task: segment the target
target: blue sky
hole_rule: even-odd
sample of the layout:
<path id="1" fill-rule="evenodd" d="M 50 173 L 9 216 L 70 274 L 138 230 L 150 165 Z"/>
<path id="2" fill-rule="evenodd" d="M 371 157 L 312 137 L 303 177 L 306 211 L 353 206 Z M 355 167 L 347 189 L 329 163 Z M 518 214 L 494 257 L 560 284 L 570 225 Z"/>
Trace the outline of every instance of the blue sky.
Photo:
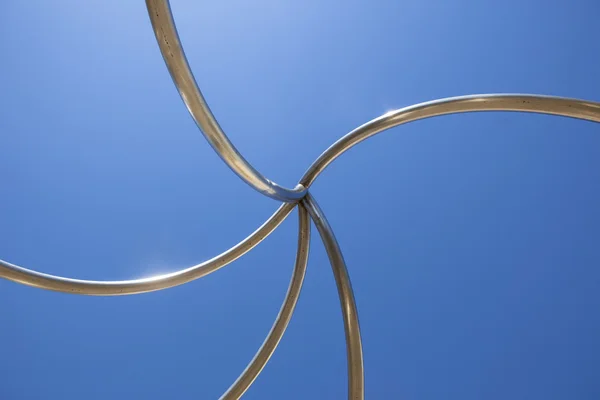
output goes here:
<path id="1" fill-rule="evenodd" d="M 348 264 L 358 304 L 364 343 L 367 399 L 596 399 L 600 397 L 600 289 L 600 160 L 599 125 L 549 116 L 487 113 L 443 117 L 398 127 L 362 144 L 336 160 L 311 188 L 335 231 Z M 1 69 L 0 168 L 3 190 L 0 202 L 0 258 L 36 270 L 85 279 L 127 279 L 171 271 L 206 260 L 233 245 L 257 228 L 279 205 L 243 184 L 219 159 L 197 129 L 179 97 L 159 53 L 143 2 L 7 1 L 1 16 Z M 292 187 L 319 153 L 349 130 L 391 109 L 442 97 L 487 92 L 525 92 L 600 100 L 598 3 L 594 1 L 347 1 L 234 1 L 216 2 L 173 1 L 172 6 L 189 60 L 211 108 L 239 150 L 265 175 L 283 185 Z M 162 292 L 115 298 L 83 297 L 47 292 L 0 280 L 0 399 L 217 398 L 244 368 L 266 336 L 287 289 L 295 255 L 297 219 L 293 214 L 271 237 L 242 259 L 200 280 Z M 346 365 L 342 320 L 333 277 L 315 229 L 305 285 L 295 314 L 278 350 L 244 399 L 337 399 L 346 397 Z"/>

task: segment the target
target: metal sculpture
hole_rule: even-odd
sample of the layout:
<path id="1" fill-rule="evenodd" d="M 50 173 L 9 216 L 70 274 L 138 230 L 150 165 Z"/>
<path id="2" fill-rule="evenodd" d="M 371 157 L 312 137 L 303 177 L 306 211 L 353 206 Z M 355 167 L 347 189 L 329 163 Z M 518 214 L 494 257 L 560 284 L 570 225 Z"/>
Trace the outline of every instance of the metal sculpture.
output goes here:
<path id="1" fill-rule="evenodd" d="M 389 112 L 355 129 L 330 146 L 308 169 L 294 189 L 285 188 L 263 176 L 247 162 L 230 141 L 217 122 L 196 83 L 179 39 L 168 0 L 146 0 L 146 5 L 160 50 L 177 89 L 194 120 L 210 144 L 226 164 L 246 183 L 264 195 L 283 202 L 277 211 L 261 226 L 247 238 L 223 253 L 203 263 L 175 272 L 143 279 L 120 281 L 97 281 L 81 280 L 51 275 L 31 270 L 0 260 L 0 277 L 29 286 L 66 293 L 102 296 L 127 295 L 161 290 L 187 283 L 216 271 L 250 251 L 277 228 L 297 205 L 299 210 L 298 246 L 294 270 L 282 307 L 265 341 L 247 367 L 220 399 L 239 399 L 250 386 L 265 366 L 281 339 L 295 309 L 306 271 L 310 236 L 310 218 L 315 224 L 328 254 L 336 282 L 344 320 L 348 370 L 348 398 L 352 400 L 364 400 L 364 377 L 362 348 L 357 309 L 349 275 L 340 249 L 333 232 L 318 204 L 309 192 L 309 187 L 328 165 L 347 150 L 370 137 L 393 127 L 414 121 L 447 114 L 487 111 L 511 111 L 547 114 L 600 122 L 600 103 L 576 99 L 535 95 L 513 94 L 487 94 L 447 98 L 419 104 Z"/>

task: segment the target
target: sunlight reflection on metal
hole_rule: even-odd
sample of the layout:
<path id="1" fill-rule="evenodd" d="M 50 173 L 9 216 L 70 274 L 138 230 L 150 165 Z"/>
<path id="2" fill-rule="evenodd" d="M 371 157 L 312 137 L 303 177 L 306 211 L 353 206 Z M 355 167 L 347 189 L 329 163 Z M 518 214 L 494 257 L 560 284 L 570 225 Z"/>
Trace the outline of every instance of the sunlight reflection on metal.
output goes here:
<path id="1" fill-rule="evenodd" d="M 267 363 L 285 332 L 299 297 L 306 269 L 309 248 L 310 228 L 309 214 L 315 223 L 328 254 L 337 285 L 344 320 L 348 362 L 348 397 L 353 400 L 362 400 L 364 396 L 363 356 L 357 309 L 347 269 L 340 248 L 324 215 L 308 191 L 315 179 L 338 157 L 357 144 L 385 130 L 407 123 L 437 116 L 460 113 L 488 111 L 506 111 L 548 114 L 596 122 L 600 122 L 600 103 L 576 99 L 524 94 L 485 94 L 447 98 L 419 104 L 388 112 L 355 129 L 335 142 L 313 162 L 294 189 L 286 189 L 267 179 L 246 161 L 229 140 L 220 127 L 199 90 L 182 48 L 167 0 L 146 0 L 149 15 L 159 47 L 172 78 L 188 110 L 208 141 L 223 160 L 239 177 L 255 189 L 267 196 L 284 202 L 267 221 L 248 237 L 219 255 L 203 263 L 175 272 L 139 279 L 120 281 L 98 281 L 74 279 L 37 272 L 0 260 L 0 278 L 42 289 L 75 294 L 104 296 L 125 295 L 156 291 L 184 284 L 214 272 L 245 254 L 272 233 L 299 203 L 299 231 L 297 255 L 293 275 L 281 309 L 267 337 L 249 365 L 222 397 L 227 400 L 239 398 L 251 385 Z M 48 260 L 54 265 L 61 260 Z"/>

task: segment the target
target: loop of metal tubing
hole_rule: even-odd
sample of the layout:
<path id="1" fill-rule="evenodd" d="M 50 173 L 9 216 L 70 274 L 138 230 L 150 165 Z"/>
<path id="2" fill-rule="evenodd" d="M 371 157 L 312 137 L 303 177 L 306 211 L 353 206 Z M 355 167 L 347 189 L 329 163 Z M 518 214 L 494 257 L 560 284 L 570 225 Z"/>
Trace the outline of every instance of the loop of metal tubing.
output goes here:
<path id="1" fill-rule="evenodd" d="M 318 230 L 329 258 L 337 286 L 344 322 L 348 369 L 348 399 L 353 400 L 364 400 L 364 370 L 362 346 L 358 314 L 350 279 L 343 256 L 332 229 L 322 211 L 309 192 L 301 202 L 308 211 Z"/>
<path id="2" fill-rule="evenodd" d="M 142 279 L 119 281 L 98 281 L 74 279 L 51 275 L 23 268 L 0 260 L 0 277 L 19 283 L 48 290 L 85 295 L 98 295 L 102 296 L 117 295 L 127 295 L 155 291 L 180 285 L 202 277 L 211 273 L 230 263 L 249 251 L 257 245 L 276 229 L 291 212 L 296 205 L 289 203 L 285 203 L 261 226 L 248 237 L 228 250 L 209 260 L 195 266 L 175 272 Z"/>
<path id="3" fill-rule="evenodd" d="M 600 103 L 576 99 L 538 95 L 516 94 L 483 94 L 446 98 L 414 105 L 389 112 L 360 126 L 337 141 L 324 152 L 319 157 L 309 168 L 301 179 L 300 184 L 308 188 L 325 168 L 335 159 L 355 145 L 370 137 L 393 127 L 415 121 L 437 116 L 460 113 L 490 111 L 512 111 L 555 115 L 596 122 L 600 122 Z"/>
<path id="4" fill-rule="evenodd" d="M 288 325 L 298 300 L 304 280 L 308 258 L 310 242 L 310 221 L 309 216 L 304 206 L 300 205 L 298 208 L 299 213 L 298 244 L 295 265 L 293 273 L 286 296 L 279 313 L 269 333 L 257 353 L 244 371 L 220 399 L 222 400 L 235 400 L 240 398 L 255 380 L 262 370 L 274 352 L 280 341 Z"/>
<path id="5" fill-rule="evenodd" d="M 596 122 L 600 122 L 600 103 L 574 99 L 534 95 L 493 94 L 446 98 L 415 105 L 387 113 L 357 128 L 340 139 L 331 146 L 310 166 L 300 182 L 307 189 L 330 163 L 350 148 L 368 138 L 393 127 L 414 121 L 447 114 L 483 111 L 515 111 L 557 115 Z M 279 208 L 262 226 L 247 238 L 222 254 L 204 263 L 176 272 L 144 279 L 121 281 L 90 281 L 66 278 L 33 271 L 0 260 L 0 277 L 30 286 L 62 292 L 92 295 L 120 295 L 140 293 L 159 290 L 183 284 L 206 275 L 237 259 L 255 246 L 279 226 L 295 206 L 288 202 Z"/>
<path id="6" fill-rule="evenodd" d="M 225 134 L 215 118 L 200 91 L 188 63 L 177 32 L 168 0 L 147 0 L 146 5 L 154 32 L 162 54 L 171 76 L 182 98 L 194 120 L 210 144 L 227 165 L 243 180 L 252 187 L 266 196 L 285 202 L 296 202 L 304 196 L 306 189 L 299 185 L 293 189 L 284 188 L 269 180 L 252 167 L 237 150 Z"/>

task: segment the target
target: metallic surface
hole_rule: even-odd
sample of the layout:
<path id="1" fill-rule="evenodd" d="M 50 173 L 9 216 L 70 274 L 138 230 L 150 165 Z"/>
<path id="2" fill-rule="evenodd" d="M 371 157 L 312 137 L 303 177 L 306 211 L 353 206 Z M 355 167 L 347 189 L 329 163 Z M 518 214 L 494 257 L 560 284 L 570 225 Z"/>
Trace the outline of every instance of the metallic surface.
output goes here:
<path id="1" fill-rule="evenodd" d="M 387 113 L 355 129 L 330 146 L 308 169 L 295 189 L 286 189 L 264 177 L 246 161 L 229 140 L 218 124 L 202 95 L 191 72 L 177 33 L 168 0 L 146 0 L 149 15 L 161 53 L 177 88 L 190 113 L 208 141 L 223 160 L 240 178 L 264 195 L 284 202 L 274 214 L 256 231 L 233 247 L 210 260 L 183 270 L 147 278 L 122 281 L 96 281 L 67 278 L 34 271 L 0 260 L 0 278 L 43 289 L 74 294 L 106 296 L 134 294 L 160 290 L 183 284 L 202 277 L 223 267 L 248 252 L 275 230 L 299 203 L 299 235 L 295 267 L 283 305 L 266 339 L 246 369 L 221 398 L 236 399 L 243 395 L 267 363 L 284 334 L 298 300 L 305 274 L 309 248 L 310 228 L 309 213 L 316 226 L 326 249 L 336 281 L 344 320 L 348 363 L 348 397 L 353 400 L 364 399 L 364 377 L 362 348 L 357 309 L 349 276 L 340 248 L 331 228 L 319 206 L 308 192 L 308 188 L 325 168 L 344 152 L 368 138 L 393 127 L 410 122 L 447 114 L 487 111 L 510 111 L 548 114 L 600 122 L 600 103 L 568 98 L 518 94 L 489 94 L 455 97 L 418 104 Z M 61 260 L 50 260 L 54 265 Z"/>
<path id="2" fill-rule="evenodd" d="M 231 400 L 240 398 L 243 394 L 250 386 L 262 370 L 272 355 L 280 341 L 288 325 L 298 300 L 304 279 L 305 275 L 309 251 L 310 233 L 310 223 L 309 216 L 303 205 L 298 207 L 299 213 L 299 224 L 297 253 L 294 270 L 285 299 L 278 315 L 272 327 L 263 344 L 253 359 L 244 371 L 221 398 L 223 400 Z"/>
<path id="3" fill-rule="evenodd" d="M 300 184 L 294 189 L 288 189 L 280 186 L 266 178 L 250 165 L 237 150 L 220 127 L 199 89 L 190 68 L 177 32 L 168 0 L 147 0 L 146 4 L 155 35 L 165 62 L 173 80 L 188 110 L 196 123 L 210 144 L 227 165 L 242 179 L 252 187 L 265 195 L 280 201 L 294 202 L 302 198 L 306 190 Z"/>
<path id="4" fill-rule="evenodd" d="M 362 345 L 357 308 L 350 279 L 343 256 L 332 229 L 322 210 L 309 192 L 300 203 L 305 206 L 309 213 L 319 232 L 329 258 L 337 286 L 344 323 L 347 353 L 348 375 L 348 399 L 353 400 L 364 400 L 364 371 Z"/>

